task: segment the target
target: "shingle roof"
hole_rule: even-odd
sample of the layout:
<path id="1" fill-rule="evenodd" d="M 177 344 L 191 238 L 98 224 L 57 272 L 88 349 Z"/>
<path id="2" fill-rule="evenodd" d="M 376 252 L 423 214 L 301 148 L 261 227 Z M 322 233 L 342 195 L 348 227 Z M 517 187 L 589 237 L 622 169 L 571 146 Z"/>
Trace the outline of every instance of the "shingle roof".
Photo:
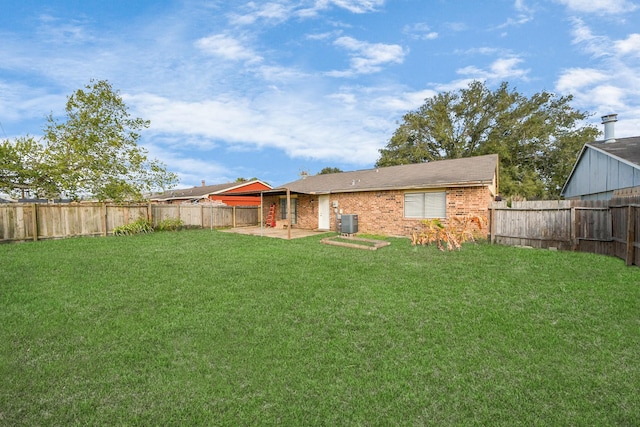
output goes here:
<path id="1" fill-rule="evenodd" d="M 616 138 L 616 142 L 606 143 L 603 141 L 597 141 L 586 145 L 603 151 L 610 155 L 628 163 L 632 164 L 640 168 L 640 136 L 635 137 L 621 138 Z"/>
<path id="2" fill-rule="evenodd" d="M 151 196 L 150 200 L 162 201 L 180 199 L 200 199 L 208 196 L 222 193 L 256 182 L 255 179 L 254 181 L 229 183 L 203 186 L 181 189 L 170 190 L 160 194 Z"/>
<path id="3" fill-rule="evenodd" d="M 279 186 L 280 190 L 287 188 L 291 191 L 300 193 L 313 194 L 400 189 L 425 188 L 480 185 L 489 185 L 493 182 L 498 164 L 498 154 L 430 162 L 426 163 L 376 168 L 367 170 L 310 176 Z"/>

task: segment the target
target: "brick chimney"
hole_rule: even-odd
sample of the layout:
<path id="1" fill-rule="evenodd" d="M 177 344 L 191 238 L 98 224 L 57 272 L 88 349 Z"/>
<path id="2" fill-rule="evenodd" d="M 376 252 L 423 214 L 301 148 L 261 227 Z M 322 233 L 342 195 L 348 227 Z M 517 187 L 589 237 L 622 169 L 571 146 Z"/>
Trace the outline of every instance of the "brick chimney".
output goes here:
<path id="1" fill-rule="evenodd" d="M 201 182 L 203 188 L 205 185 L 205 180 L 203 180 Z"/>

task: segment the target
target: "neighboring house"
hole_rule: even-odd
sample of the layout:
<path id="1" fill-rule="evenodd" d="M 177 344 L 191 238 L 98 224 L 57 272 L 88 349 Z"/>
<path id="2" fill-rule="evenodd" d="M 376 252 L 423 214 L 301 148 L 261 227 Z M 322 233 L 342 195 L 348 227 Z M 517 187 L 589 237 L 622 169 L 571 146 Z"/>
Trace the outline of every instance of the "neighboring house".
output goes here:
<path id="1" fill-rule="evenodd" d="M 261 202 L 259 193 L 263 191 L 270 190 L 271 186 L 259 180 L 229 183 L 214 185 L 206 185 L 202 180 L 202 186 L 183 189 L 170 190 L 160 194 L 151 196 L 149 201 L 164 204 L 205 203 L 216 203 L 231 206 L 259 206 Z"/>
<path id="2" fill-rule="evenodd" d="M 605 127 L 605 140 L 585 144 L 560 194 L 567 199 L 596 200 L 607 200 L 612 198 L 616 190 L 640 186 L 640 136 L 615 139 L 613 124 L 616 120 L 616 114 L 602 117 Z"/>
<path id="3" fill-rule="evenodd" d="M 410 236 L 424 219 L 441 218 L 445 224 L 469 216 L 479 216 L 487 220 L 489 204 L 497 194 L 498 182 L 498 154 L 389 167 L 349 172 L 308 176 L 264 193 L 263 217 L 267 219 L 270 206 L 276 205 L 276 225 L 288 219 L 287 206 L 291 206 L 291 224 L 297 228 L 341 231 L 337 225 L 338 214 L 358 214 L 358 233 L 377 234 L 392 236 Z M 479 233 L 486 236 L 486 227 Z"/>

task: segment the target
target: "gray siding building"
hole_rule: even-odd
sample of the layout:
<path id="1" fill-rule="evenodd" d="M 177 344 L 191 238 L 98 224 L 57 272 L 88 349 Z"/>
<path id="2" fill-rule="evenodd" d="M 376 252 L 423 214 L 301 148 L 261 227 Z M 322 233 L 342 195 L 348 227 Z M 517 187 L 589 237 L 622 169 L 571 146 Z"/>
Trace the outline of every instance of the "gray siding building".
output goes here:
<path id="1" fill-rule="evenodd" d="M 611 198 L 615 190 L 640 186 L 640 137 L 619 138 L 612 142 L 598 141 L 591 143 L 585 144 L 571 173 L 561 193 L 562 196 L 568 199 L 597 200 L 607 200 Z"/>

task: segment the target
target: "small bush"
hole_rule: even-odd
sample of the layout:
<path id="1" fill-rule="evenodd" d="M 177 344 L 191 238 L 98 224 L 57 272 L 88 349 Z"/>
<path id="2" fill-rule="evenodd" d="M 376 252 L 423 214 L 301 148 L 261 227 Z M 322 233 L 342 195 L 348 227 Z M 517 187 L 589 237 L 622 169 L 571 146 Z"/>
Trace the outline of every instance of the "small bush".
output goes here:
<path id="1" fill-rule="evenodd" d="M 152 226 L 150 222 L 145 218 L 140 218 L 135 221 L 131 223 L 119 226 L 114 228 L 113 233 L 115 235 L 126 235 L 143 234 L 150 233 L 154 231 Z"/>
<path id="2" fill-rule="evenodd" d="M 451 251 L 460 249 L 462 244 L 467 241 L 475 241 L 473 231 L 473 225 L 475 224 L 477 228 L 481 230 L 484 222 L 482 218 L 477 216 L 469 216 L 462 218 L 454 217 L 455 224 L 450 223 L 446 227 L 439 219 L 423 220 L 421 229 L 412 233 L 411 242 L 412 246 L 421 245 L 427 245 L 435 243 L 440 251 L 444 251 L 445 249 Z"/>
<path id="3" fill-rule="evenodd" d="M 168 218 L 159 222 L 155 227 L 155 231 L 177 231 L 185 228 L 184 222 L 178 218 Z"/>

